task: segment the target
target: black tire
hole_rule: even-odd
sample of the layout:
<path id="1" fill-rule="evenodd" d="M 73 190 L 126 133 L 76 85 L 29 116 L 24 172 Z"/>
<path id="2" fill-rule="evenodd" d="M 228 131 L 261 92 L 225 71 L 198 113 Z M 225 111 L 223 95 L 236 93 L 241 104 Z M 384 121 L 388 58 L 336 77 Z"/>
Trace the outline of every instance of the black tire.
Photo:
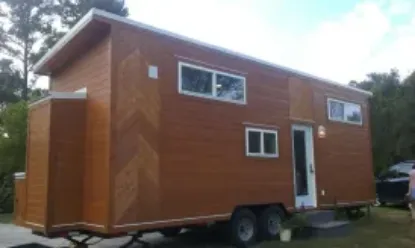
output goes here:
<path id="1" fill-rule="evenodd" d="M 280 229 L 279 225 L 283 222 L 284 216 L 283 212 L 281 208 L 277 206 L 271 206 L 262 211 L 260 215 L 258 223 L 258 233 L 261 240 L 269 240 L 276 239 L 279 235 Z"/>
<path id="2" fill-rule="evenodd" d="M 229 224 L 230 230 L 230 236 L 232 244 L 238 247 L 246 247 L 252 245 L 256 243 L 257 233 L 257 223 L 255 214 L 251 210 L 244 208 L 242 208 L 235 211 L 231 219 Z"/>
<path id="3" fill-rule="evenodd" d="M 182 228 L 178 228 L 174 227 L 175 228 L 166 228 L 159 231 L 164 237 L 168 237 L 169 238 L 177 236 L 182 230 Z"/>

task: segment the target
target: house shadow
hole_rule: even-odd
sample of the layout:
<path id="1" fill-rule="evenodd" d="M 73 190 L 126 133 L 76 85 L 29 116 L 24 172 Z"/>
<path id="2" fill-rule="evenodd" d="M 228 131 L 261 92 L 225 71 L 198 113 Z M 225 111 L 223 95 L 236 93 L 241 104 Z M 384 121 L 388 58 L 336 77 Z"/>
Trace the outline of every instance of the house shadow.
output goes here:
<path id="1" fill-rule="evenodd" d="M 31 244 L 27 244 L 14 246 L 8 247 L 11 248 L 54 248 L 50 246 L 41 245 L 43 244 L 33 243 L 29 243 Z"/>
<path id="2" fill-rule="evenodd" d="M 154 248 L 207 248 L 205 247 L 214 248 L 226 248 L 230 247 L 228 242 L 223 234 L 213 229 L 206 229 L 208 230 L 187 231 L 173 238 L 163 238 L 156 242 L 151 242 L 151 247 Z"/>

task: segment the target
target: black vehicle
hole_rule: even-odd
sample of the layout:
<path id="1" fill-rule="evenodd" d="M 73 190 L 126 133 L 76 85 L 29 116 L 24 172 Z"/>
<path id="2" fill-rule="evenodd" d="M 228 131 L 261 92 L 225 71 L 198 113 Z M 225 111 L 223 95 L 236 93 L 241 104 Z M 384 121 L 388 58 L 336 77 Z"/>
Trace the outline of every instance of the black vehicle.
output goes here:
<path id="1" fill-rule="evenodd" d="M 377 204 L 382 205 L 387 203 L 398 204 L 405 204 L 406 194 L 408 193 L 409 181 L 409 174 L 412 169 L 412 167 L 415 163 L 415 160 L 409 160 L 407 161 L 401 162 L 392 166 L 385 172 L 381 174 L 377 177 L 376 182 Z"/>

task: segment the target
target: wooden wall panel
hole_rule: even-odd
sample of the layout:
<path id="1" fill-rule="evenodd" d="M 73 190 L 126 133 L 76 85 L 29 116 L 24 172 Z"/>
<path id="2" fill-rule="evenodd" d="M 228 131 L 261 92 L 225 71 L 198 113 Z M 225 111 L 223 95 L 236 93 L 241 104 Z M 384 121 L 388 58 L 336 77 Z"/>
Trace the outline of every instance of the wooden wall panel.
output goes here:
<path id="1" fill-rule="evenodd" d="M 293 206 L 293 193 L 289 111 L 288 76 L 259 65 L 234 58 L 150 33 L 131 29 L 123 26 L 114 25 L 112 29 L 113 59 L 113 92 L 112 147 L 113 159 L 111 165 L 112 170 L 113 224 L 120 225 L 189 217 L 231 213 L 236 205 L 253 203 L 284 202 L 288 206 Z M 213 69 L 224 67 L 241 72 L 247 79 L 247 105 L 240 105 L 178 94 L 177 83 L 177 64 L 182 56 L 211 64 Z M 249 158 L 245 156 L 245 122 L 271 125 L 279 129 L 279 147 L 280 157 L 276 159 Z M 158 65 L 159 78 L 155 80 L 147 77 L 148 65 Z"/>
<path id="2" fill-rule="evenodd" d="M 70 63 L 65 65 L 60 71 L 54 73 L 51 77 L 51 90 L 55 91 L 72 92 L 80 89 L 86 87 L 88 92 L 86 107 L 87 117 L 86 115 L 85 159 L 84 184 L 88 186 L 85 188 L 83 198 L 84 221 L 91 224 L 102 226 L 107 224 L 109 208 L 108 199 L 109 188 L 110 126 L 110 118 L 111 90 L 110 83 L 111 79 L 110 66 L 110 52 L 111 42 L 109 36 L 105 35 L 100 42 L 86 52 Z"/>
<path id="3" fill-rule="evenodd" d="M 290 118 L 299 120 L 314 121 L 313 95 L 313 91 L 312 87 L 308 81 L 308 80 L 301 79 L 296 77 L 289 77 L 290 111 Z"/>
<path id="4" fill-rule="evenodd" d="M 26 188 L 27 192 L 26 205 L 26 213 L 25 220 L 33 224 L 46 226 L 47 222 L 48 178 L 50 146 L 49 145 L 50 117 L 50 101 L 45 101 L 30 108 L 29 113 L 27 148 L 26 179 Z"/>
<path id="5" fill-rule="evenodd" d="M 52 155 L 51 157 L 50 178 L 51 205 L 49 213 L 51 217 L 50 224 L 52 226 L 72 225 L 75 223 L 83 222 L 83 202 L 85 154 L 85 149 L 84 144 L 85 138 L 86 110 L 85 112 L 86 103 L 84 99 L 52 99 L 50 151 Z"/>
<path id="6" fill-rule="evenodd" d="M 111 180 L 112 186 L 111 193 L 112 213 L 112 223 L 117 225 L 142 221 L 149 221 L 157 219 L 160 215 L 160 185 L 159 170 L 160 163 L 159 159 L 160 125 L 160 119 L 161 101 L 159 93 L 159 81 L 147 78 L 147 66 L 153 62 L 146 56 L 150 51 L 145 47 L 140 46 L 139 36 L 133 34 L 117 35 L 113 34 L 113 75 L 112 79 L 113 84 L 112 93 L 113 98 L 112 141 Z M 114 32 L 118 32 L 115 27 Z"/>
<path id="7" fill-rule="evenodd" d="M 312 83 L 314 95 L 314 107 L 316 126 L 321 125 L 326 128 L 326 138 L 319 138 L 315 134 L 315 150 L 317 185 L 319 195 L 318 200 L 319 204 L 350 203 L 355 203 L 367 201 L 375 199 L 375 194 L 373 172 L 369 118 L 369 114 L 367 98 L 361 94 L 351 94 L 347 91 L 334 86 L 331 87 L 325 86 L 317 82 Z M 327 104 L 327 98 L 329 97 L 351 101 L 361 105 L 363 114 L 363 126 L 328 121 Z M 326 192 L 322 196 L 322 190 Z"/>
<path id="8" fill-rule="evenodd" d="M 26 209 L 27 205 L 26 200 L 27 195 L 26 194 L 26 179 L 15 179 L 15 195 L 13 219 L 14 224 L 17 225 L 21 226 L 25 226 L 26 214 Z"/>

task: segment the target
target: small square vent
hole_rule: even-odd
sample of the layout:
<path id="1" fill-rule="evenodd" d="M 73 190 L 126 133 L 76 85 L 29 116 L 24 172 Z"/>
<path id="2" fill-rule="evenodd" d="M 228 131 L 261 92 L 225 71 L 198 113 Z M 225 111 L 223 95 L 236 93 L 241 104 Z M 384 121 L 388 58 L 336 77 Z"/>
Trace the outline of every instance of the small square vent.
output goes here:
<path id="1" fill-rule="evenodd" d="M 150 65 L 148 70 L 148 74 L 149 78 L 156 79 L 158 79 L 158 67 L 153 65 Z"/>

